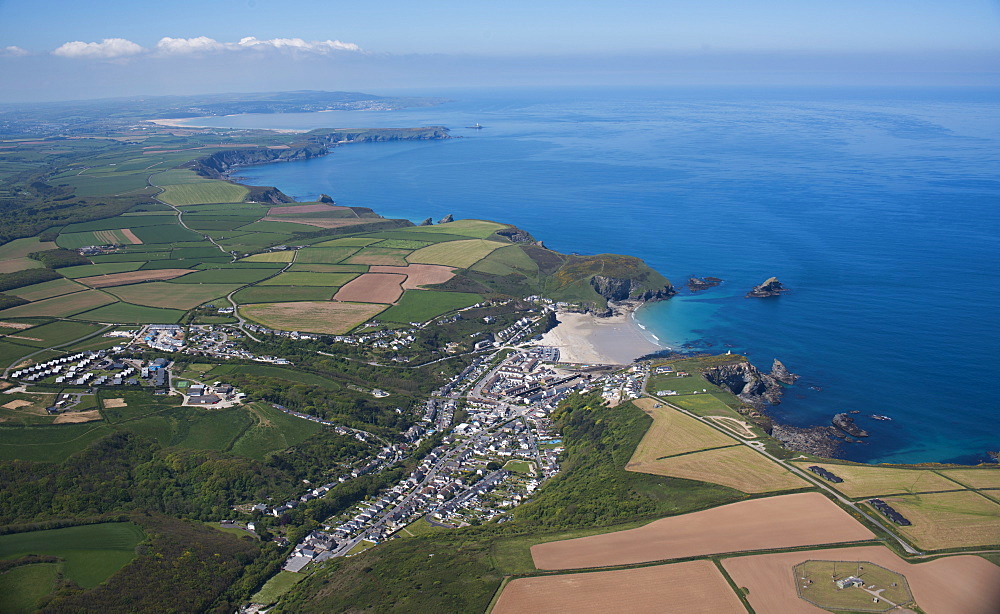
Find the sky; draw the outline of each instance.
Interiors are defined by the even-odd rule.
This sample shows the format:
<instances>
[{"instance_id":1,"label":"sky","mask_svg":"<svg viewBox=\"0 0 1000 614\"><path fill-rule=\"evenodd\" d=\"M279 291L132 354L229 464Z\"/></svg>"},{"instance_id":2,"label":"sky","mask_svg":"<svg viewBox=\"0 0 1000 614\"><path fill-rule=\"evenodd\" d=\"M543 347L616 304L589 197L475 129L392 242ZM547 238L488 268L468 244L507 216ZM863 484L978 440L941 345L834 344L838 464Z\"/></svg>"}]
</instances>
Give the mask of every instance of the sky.
<instances>
[{"instance_id":1,"label":"sky","mask_svg":"<svg viewBox=\"0 0 1000 614\"><path fill-rule=\"evenodd\" d=\"M143 95L310 89L382 92L467 86L592 85L1000 85L1000 0L615 0L507 0L487 3L464 0L214 0L155 2L104 0L70 3L63 0L0 0L0 101L33 101Z\"/></svg>"}]
</instances>

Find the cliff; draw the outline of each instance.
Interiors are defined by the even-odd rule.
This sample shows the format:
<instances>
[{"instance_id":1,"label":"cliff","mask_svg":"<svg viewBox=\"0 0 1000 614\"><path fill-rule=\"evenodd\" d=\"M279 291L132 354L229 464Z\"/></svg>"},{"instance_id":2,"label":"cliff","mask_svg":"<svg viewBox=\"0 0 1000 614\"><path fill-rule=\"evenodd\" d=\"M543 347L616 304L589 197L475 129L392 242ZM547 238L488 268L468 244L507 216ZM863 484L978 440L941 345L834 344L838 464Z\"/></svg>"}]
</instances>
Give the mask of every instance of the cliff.
<instances>
[{"instance_id":1,"label":"cliff","mask_svg":"<svg viewBox=\"0 0 1000 614\"><path fill-rule=\"evenodd\" d=\"M748 405L760 409L768 405L779 405L783 389L778 380L771 375L762 373L748 361L744 361L713 367L705 371L705 376L708 381L731 392Z\"/></svg>"}]
</instances>

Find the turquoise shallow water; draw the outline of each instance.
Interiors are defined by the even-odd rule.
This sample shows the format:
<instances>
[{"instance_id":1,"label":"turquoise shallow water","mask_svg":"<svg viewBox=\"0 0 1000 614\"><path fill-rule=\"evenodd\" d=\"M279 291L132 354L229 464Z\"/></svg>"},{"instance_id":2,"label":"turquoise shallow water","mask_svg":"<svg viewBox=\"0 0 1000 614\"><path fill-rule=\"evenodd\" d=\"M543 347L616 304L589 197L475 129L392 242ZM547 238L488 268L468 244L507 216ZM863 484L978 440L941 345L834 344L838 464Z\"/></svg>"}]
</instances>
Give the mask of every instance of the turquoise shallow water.
<instances>
[{"instance_id":1,"label":"turquoise shallow water","mask_svg":"<svg viewBox=\"0 0 1000 614\"><path fill-rule=\"evenodd\" d=\"M455 100L434 108L397 111L213 117L214 125L275 128L449 126L458 140L352 145L316 160L241 169L240 176L249 183L275 185L302 201L327 192L341 204L371 207L383 215L415 220L449 214L515 223L560 252L637 254L679 285L690 275L716 275L727 281L719 288L645 307L639 320L671 347L744 352L763 369L777 356L802 377L771 415L794 425L827 424L833 413L858 409L858 422L872 434L865 443L845 446L844 457L871 462L981 461L998 445L998 406L992 389L997 368L1000 231L1000 93L996 90L561 90L429 91ZM746 290L774 274L792 291L777 299L743 299ZM870 420L872 413L891 415L891 423ZM465 129L479 121L484 130Z\"/></svg>"}]
</instances>

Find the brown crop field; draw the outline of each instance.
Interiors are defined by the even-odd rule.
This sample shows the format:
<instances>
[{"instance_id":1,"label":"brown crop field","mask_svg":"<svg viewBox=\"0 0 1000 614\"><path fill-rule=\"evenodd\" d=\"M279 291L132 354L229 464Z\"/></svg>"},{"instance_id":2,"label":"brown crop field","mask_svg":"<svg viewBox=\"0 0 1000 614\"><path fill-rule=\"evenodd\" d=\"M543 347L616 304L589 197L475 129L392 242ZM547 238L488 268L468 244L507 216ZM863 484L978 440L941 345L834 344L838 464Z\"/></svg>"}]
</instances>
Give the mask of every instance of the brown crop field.
<instances>
[{"instance_id":1,"label":"brown crop field","mask_svg":"<svg viewBox=\"0 0 1000 614\"><path fill-rule=\"evenodd\" d=\"M420 249L412 253L407 259L411 263L435 264L460 268L468 268L495 250L506 245L498 242L481 239L470 239L437 243Z\"/></svg>"},{"instance_id":2,"label":"brown crop field","mask_svg":"<svg viewBox=\"0 0 1000 614\"><path fill-rule=\"evenodd\" d=\"M744 501L694 513L657 520L641 527L617 532L534 545L530 550L537 569L569 569L632 564L720 553L859 541L873 539L874 534L820 493L799 493Z\"/></svg>"},{"instance_id":3,"label":"brown crop field","mask_svg":"<svg viewBox=\"0 0 1000 614\"><path fill-rule=\"evenodd\" d=\"M162 281L176 278L195 271L191 269L155 269L151 270L142 270L79 278L74 280L94 288L102 288L133 284L149 281Z\"/></svg>"},{"instance_id":4,"label":"brown crop field","mask_svg":"<svg viewBox=\"0 0 1000 614\"><path fill-rule=\"evenodd\" d=\"M138 245L143 243L134 233L131 229L122 229L121 232L124 236L131 244Z\"/></svg>"},{"instance_id":5,"label":"brown crop field","mask_svg":"<svg viewBox=\"0 0 1000 614\"><path fill-rule=\"evenodd\" d=\"M102 416L98 410L88 410L88 411L64 413L60 414L54 419L53 424L69 424L90 422L94 421L101 420Z\"/></svg>"},{"instance_id":6,"label":"brown crop field","mask_svg":"<svg viewBox=\"0 0 1000 614\"><path fill-rule=\"evenodd\" d=\"M116 408L127 407L127 404L124 398L114 398L110 399L104 399L103 404L105 408Z\"/></svg>"},{"instance_id":7,"label":"brown crop field","mask_svg":"<svg viewBox=\"0 0 1000 614\"><path fill-rule=\"evenodd\" d=\"M642 438L626 467L627 470L640 472L655 473L655 465L657 459L709 448L737 445L738 441L654 399L644 398L633 403L653 418L653 423Z\"/></svg>"},{"instance_id":8,"label":"brown crop field","mask_svg":"<svg viewBox=\"0 0 1000 614\"><path fill-rule=\"evenodd\" d=\"M157 281L116 287L108 291L124 301L132 304L163 308L181 309L185 310L194 308L210 300L222 297L241 287L241 284L175 284Z\"/></svg>"},{"instance_id":9,"label":"brown crop field","mask_svg":"<svg viewBox=\"0 0 1000 614\"><path fill-rule=\"evenodd\" d=\"M403 291L401 285L407 277L403 275L384 273L365 273L345 284L333 297L336 301L376 303L393 303L399 299Z\"/></svg>"},{"instance_id":10,"label":"brown crop field","mask_svg":"<svg viewBox=\"0 0 1000 614\"><path fill-rule=\"evenodd\" d=\"M343 334L375 316L385 309L385 305L368 303L326 302L313 302L304 301L285 303L266 303L240 306L243 315L263 325L274 329L333 334Z\"/></svg>"},{"instance_id":11,"label":"brown crop field","mask_svg":"<svg viewBox=\"0 0 1000 614\"><path fill-rule=\"evenodd\" d=\"M514 614L526 612L542 612L557 614L624 612L657 614L666 612L715 614L747 611L714 564L708 561L692 561L636 569L556 575L516 579L507 584L493 609L491 614Z\"/></svg>"},{"instance_id":12,"label":"brown crop field","mask_svg":"<svg viewBox=\"0 0 1000 614\"><path fill-rule=\"evenodd\" d=\"M672 477L676 477L724 485L748 493L758 493L801 488L808 486L807 482L766 457L744 445L738 445L730 447L708 450L657 460L647 460L641 465L641 469L626 467L628 470Z\"/></svg>"},{"instance_id":13,"label":"brown crop field","mask_svg":"<svg viewBox=\"0 0 1000 614\"><path fill-rule=\"evenodd\" d=\"M390 248L366 247L359 252L344 261L344 263L349 264L382 265L407 266L406 256L410 254L411 250L406 250Z\"/></svg>"},{"instance_id":14,"label":"brown crop field","mask_svg":"<svg viewBox=\"0 0 1000 614\"><path fill-rule=\"evenodd\" d=\"M917 547L934 550L965 547L995 545L1000 544L1000 504L986 497L971 491L885 497L882 499L910 521L912 526L893 527L899 532L913 541Z\"/></svg>"},{"instance_id":15,"label":"brown crop field","mask_svg":"<svg viewBox=\"0 0 1000 614\"><path fill-rule=\"evenodd\" d=\"M349 218L329 218L299 217L288 215L274 216L268 215L261 221L285 222L308 225L323 228L337 228L368 223L371 219Z\"/></svg>"},{"instance_id":16,"label":"brown crop field","mask_svg":"<svg viewBox=\"0 0 1000 614\"><path fill-rule=\"evenodd\" d=\"M806 463L795 463L801 468L817 465L842 478L844 482L827 484L851 498L871 497L894 494L913 493L962 489L961 485L950 480L929 469L900 469L869 465L853 465L810 462Z\"/></svg>"},{"instance_id":17,"label":"brown crop field","mask_svg":"<svg viewBox=\"0 0 1000 614\"><path fill-rule=\"evenodd\" d=\"M0 317L28 317L41 316L64 317L116 302L114 297L97 290L85 290L85 291L64 295L19 306L0 311Z\"/></svg>"},{"instance_id":18,"label":"brown crop field","mask_svg":"<svg viewBox=\"0 0 1000 614\"><path fill-rule=\"evenodd\" d=\"M403 289L418 289L422 286L443 283L454 277L454 268L440 265L418 264L411 264L407 266L374 266L369 269L373 273L397 273L407 275L407 279L403 284Z\"/></svg>"},{"instance_id":19,"label":"brown crop field","mask_svg":"<svg viewBox=\"0 0 1000 614\"><path fill-rule=\"evenodd\" d=\"M279 206L271 207L266 214L269 216L295 214L325 212L328 211L350 211L349 207L334 206L318 203L308 204L285 206Z\"/></svg>"},{"instance_id":20,"label":"brown crop field","mask_svg":"<svg viewBox=\"0 0 1000 614\"><path fill-rule=\"evenodd\" d=\"M827 614L826 610L821 609L798 597L792 572L794 566L809 559L830 560L870 561L905 576L917 606L929 614L994 614L1000 610L1000 567L976 556L966 555L949 557L916 564L907 563L883 545L771 554L725 559L722 564L738 587L750 589L747 598L756 612L779 612L783 614Z\"/></svg>"},{"instance_id":21,"label":"brown crop field","mask_svg":"<svg viewBox=\"0 0 1000 614\"><path fill-rule=\"evenodd\" d=\"M1000 467L993 466L992 467L961 469L939 471L940 473L969 487L977 489L1000 489Z\"/></svg>"}]
</instances>

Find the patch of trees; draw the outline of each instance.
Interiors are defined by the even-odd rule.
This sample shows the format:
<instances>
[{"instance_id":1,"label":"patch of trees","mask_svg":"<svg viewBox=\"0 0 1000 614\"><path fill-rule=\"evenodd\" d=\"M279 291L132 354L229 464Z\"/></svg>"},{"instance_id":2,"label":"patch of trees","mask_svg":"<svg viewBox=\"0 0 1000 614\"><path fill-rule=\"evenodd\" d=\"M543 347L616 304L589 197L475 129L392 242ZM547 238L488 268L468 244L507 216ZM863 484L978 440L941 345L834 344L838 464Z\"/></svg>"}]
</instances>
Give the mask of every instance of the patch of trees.
<instances>
[{"instance_id":1,"label":"patch of trees","mask_svg":"<svg viewBox=\"0 0 1000 614\"><path fill-rule=\"evenodd\" d=\"M132 519L143 527L150 539L139 547L139 556L98 587L87 591L66 583L40 610L46 613L83 612L124 613L147 612L232 612L236 606L235 599L243 596L226 593L249 567L266 566L280 560L277 547L272 544L261 545L250 538L241 538L198 523L171 518L160 514L135 514Z\"/></svg>"},{"instance_id":2,"label":"patch of trees","mask_svg":"<svg viewBox=\"0 0 1000 614\"><path fill-rule=\"evenodd\" d=\"M60 278L62 276L51 269L47 268L37 268L0 274L0 292ZM2 221L0 221L0 226L2 226Z\"/></svg>"},{"instance_id":3,"label":"patch of trees","mask_svg":"<svg viewBox=\"0 0 1000 614\"><path fill-rule=\"evenodd\" d=\"M325 429L290 449L272 454L265 464L285 474L293 475L298 481L305 480L312 482L319 482L334 479L346 472L342 466L338 471L338 465L348 463L358 458L370 455L375 451L374 446L360 441L351 436L339 435L331 429Z\"/></svg>"},{"instance_id":4,"label":"patch of trees","mask_svg":"<svg viewBox=\"0 0 1000 614\"><path fill-rule=\"evenodd\" d=\"M4 294L0 294L0 310L5 309L12 307L29 303L31 301L28 301L19 297Z\"/></svg>"},{"instance_id":5,"label":"patch of trees","mask_svg":"<svg viewBox=\"0 0 1000 614\"><path fill-rule=\"evenodd\" d=\"M54 269L73 266L93 264L90 260L73 250L65 249L53 249L43 251L30 253L28 257L41 262L48 268Z\"/></svg>"}]
</instances>

